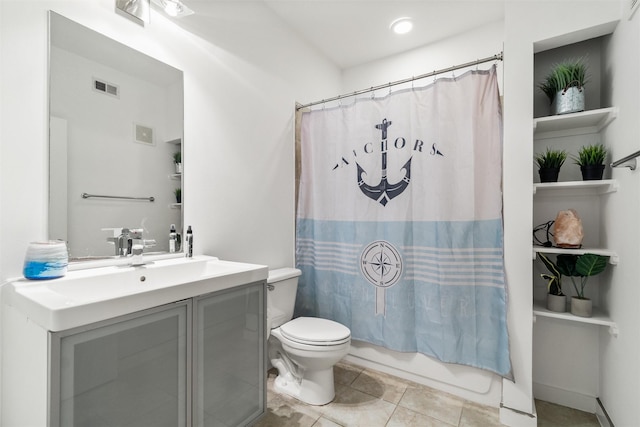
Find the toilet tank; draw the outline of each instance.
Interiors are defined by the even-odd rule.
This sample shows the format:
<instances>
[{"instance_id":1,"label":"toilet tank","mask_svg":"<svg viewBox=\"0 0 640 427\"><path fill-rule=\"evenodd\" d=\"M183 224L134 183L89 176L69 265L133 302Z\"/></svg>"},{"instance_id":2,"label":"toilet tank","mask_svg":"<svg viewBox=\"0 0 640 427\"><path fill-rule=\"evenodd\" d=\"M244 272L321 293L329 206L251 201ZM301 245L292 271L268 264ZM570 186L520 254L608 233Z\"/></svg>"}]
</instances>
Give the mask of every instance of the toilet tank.
<instances>
[{"instance_id":1,"label":"toilet tank","mask_svg":"<svg viewBox=\"0 0 640 427\"><path fill-rule=\"evenodd\" d=\"M267 286L267 316L269 325L271 329L278 327L285 323L293 318L293 314L298 284L298 279L301 274L301 270L294 268L283 268L279 269L268 271Z\"/></svg>"}]
</instances>

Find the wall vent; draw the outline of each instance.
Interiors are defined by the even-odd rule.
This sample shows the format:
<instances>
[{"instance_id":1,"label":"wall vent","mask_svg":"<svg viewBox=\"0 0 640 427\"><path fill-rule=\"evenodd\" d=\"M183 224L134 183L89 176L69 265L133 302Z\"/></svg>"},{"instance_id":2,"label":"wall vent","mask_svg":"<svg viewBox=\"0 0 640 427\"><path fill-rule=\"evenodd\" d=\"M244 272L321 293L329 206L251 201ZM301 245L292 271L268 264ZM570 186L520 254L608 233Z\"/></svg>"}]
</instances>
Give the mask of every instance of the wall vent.
<instances>
[{"instance_id":1,"label":"wall vent","mask_svg":"<svg viewBox=\"0 0 640 427\"><path fill-rule=\"evenodd\" d=\"M119 98L119 86L112 84L100 79L93 78L93 90L118 98Z\"/></svg>"}]
</instances>

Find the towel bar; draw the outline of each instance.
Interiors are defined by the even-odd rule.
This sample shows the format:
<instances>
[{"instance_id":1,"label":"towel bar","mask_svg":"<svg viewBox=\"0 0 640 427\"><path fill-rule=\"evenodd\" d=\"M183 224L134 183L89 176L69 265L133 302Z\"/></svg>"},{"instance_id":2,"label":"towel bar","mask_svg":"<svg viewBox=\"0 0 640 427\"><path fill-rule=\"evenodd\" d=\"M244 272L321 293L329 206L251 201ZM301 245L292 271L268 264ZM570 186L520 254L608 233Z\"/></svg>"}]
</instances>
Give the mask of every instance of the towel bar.
<instances>
[{"instance_id":1,"label":"towel bar","mask_svg":"<svg viewBox=\"0 0 640 427\"><path fill-rule=\"evenodd\" d=\"M86 193L82 193L82 198L104 198L113 199L134 200L146 200L150 202L154 202L155 198L153 196L149 197L139 197L119 196L99 195L95 195Z\"/></svg>"},{"instance_id":2,"label":"towel bar","mask_svg":"<svg viewBox=\"0 0 640 427\"><path fill-rule=\"evenodd\" d=\"M629 162L633 159L633 163L628 165L624 165L624 167L629 167L630 170L635 170L637 162L636 159L640 155L640 151L631 154L623 158L611 163L610 167L615 168L613 167L623 166L623 164Z\"/></svg>"}]
</instances>

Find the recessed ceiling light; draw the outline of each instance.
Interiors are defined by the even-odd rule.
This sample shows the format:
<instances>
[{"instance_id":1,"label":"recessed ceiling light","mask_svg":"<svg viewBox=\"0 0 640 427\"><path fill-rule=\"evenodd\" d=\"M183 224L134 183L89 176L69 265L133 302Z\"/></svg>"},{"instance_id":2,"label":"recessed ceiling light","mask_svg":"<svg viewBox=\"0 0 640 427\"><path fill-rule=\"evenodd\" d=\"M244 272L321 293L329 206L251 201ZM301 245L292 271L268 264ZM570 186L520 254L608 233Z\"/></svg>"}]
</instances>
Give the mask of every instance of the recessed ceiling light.
<instances>
[{"instance_id":1,"label":"recessed ceiling light","mask_svg":"<svg viewBox=\"0 0 640 427\"><path fill-rule=\"evenodd\" d=\"M408 17L403 17L395 20L390 24L390 28L397 34L405 34L411 31L413 27L412 19Z\"/></svg>"}]
</instances>

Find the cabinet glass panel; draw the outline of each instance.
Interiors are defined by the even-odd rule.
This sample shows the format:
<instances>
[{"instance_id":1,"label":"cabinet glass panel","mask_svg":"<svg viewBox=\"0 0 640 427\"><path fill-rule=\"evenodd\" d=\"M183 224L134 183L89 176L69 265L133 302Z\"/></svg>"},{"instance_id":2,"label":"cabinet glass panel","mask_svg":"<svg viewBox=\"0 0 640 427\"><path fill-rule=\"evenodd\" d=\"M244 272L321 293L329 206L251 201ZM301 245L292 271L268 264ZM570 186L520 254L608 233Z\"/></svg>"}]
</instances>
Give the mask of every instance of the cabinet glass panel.
<instances>
[{"instance_id":1,"label":"cabinet glass panel","mask_svg":"<svg viewBox=\"0 0 640 427\"><path fill-rule=\"evenodd\" d=\"M265 409L265 332L264 283L258 283L200 298L196 302L195 340L196 358L194 408L195 426L237 426L246 425L261 415Z\"/></svg>"},{"instance_id":2,"label":"cabinet glass panel","mask_svg":"<svg viewBox=\"0 0 640 427\"><path fill-rule=\"evenodd\" d=\"M187 392L190 382L187 377L190 340L187 333L190 316L190 302L182 302L67 331L51 334L51 426L95 427L108 426L129 427L160 426L173 427L187 425Z\"/></svg>"}]
</instances>

